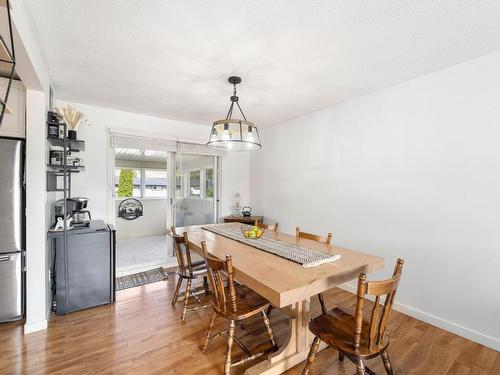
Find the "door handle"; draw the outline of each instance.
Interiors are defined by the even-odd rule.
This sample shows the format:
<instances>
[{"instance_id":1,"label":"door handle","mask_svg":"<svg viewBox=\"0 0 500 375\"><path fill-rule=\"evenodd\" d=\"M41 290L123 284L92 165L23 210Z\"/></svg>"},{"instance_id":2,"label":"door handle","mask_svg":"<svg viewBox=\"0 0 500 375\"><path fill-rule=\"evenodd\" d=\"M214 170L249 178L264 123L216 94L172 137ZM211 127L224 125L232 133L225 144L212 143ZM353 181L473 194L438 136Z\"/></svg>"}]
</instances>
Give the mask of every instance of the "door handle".
<instances>
[{"instance_id":1,"label":"door handle","mask_svg":"<svg viewBox=\"0 0 500 375\"><path fill-rule=\"evenodd\" d=\"M0 256L0 262L6 262L11 260L11 256L7 255L8 256Z\"/></svg>"}]
</instances>

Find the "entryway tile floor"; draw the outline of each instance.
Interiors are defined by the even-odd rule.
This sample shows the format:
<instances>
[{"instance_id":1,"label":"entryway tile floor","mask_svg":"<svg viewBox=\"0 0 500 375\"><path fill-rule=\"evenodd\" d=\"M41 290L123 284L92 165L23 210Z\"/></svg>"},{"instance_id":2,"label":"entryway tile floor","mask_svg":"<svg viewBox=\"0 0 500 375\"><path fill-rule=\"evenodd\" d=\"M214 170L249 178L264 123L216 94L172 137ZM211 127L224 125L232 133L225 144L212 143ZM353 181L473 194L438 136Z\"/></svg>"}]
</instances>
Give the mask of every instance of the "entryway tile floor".
<instances>
[{"instance_id":1,"label":"entryway tile floor","mask_svg":"<svg viewBox=\"0 0 500 375\"><path fill-rule=\"evenodd\" d=\"M168 268L175 267L177 263L175 256L171 256L172 252L171 238L166 235L160 235L121 240L118 240L116 246L116 276L119 277L160 267Z\"/></svg>"}]
</instances>

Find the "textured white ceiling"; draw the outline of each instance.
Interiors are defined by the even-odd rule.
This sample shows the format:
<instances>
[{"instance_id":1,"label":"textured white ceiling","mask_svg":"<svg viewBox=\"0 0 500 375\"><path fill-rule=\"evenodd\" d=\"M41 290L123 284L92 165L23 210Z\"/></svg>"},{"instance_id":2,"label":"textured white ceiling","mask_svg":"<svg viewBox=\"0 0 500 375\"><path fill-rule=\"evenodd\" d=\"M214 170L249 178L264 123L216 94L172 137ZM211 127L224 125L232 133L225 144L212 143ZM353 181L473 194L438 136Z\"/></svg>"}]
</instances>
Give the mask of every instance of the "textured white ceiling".
<instances>
[{"instance_id":1,"label":"textured white ceiling","mask_svg":"<svg viewBox=\"0 0 500 375\"><path fill-rule=\"evenodd\" d=\"M232 74L242 75L243 82L239 91L241 104L249 120L265 127L363 94L384 87L500 49L500 0L494 0L263 0L259 1L237 0L210 1L204 0L24 0L48 63L58 98L203 124L225 117L232 89L225 79Z\"/></svg>"}]
</instances>

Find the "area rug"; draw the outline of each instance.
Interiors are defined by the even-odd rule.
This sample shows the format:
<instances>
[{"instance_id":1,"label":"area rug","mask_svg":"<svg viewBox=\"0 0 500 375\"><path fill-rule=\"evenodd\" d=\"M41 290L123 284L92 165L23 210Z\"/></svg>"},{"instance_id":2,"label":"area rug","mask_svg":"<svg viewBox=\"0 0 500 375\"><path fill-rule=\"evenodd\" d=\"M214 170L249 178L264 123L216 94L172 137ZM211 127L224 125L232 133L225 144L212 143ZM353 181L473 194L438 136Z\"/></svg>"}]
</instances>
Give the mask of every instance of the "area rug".
<instances>
[{"instance_id":1,"label":"area rug","mask_svg":"<svg viewBox=\"0 0 500 375\"><path fill-rule=\"evenodd\" d=\"M116 278L116 291L118 291L134 287L148 284L165 280L169 277L160 266L159 268L154 269L129 275L123 276Z\"/></svg>"}]
</instances>

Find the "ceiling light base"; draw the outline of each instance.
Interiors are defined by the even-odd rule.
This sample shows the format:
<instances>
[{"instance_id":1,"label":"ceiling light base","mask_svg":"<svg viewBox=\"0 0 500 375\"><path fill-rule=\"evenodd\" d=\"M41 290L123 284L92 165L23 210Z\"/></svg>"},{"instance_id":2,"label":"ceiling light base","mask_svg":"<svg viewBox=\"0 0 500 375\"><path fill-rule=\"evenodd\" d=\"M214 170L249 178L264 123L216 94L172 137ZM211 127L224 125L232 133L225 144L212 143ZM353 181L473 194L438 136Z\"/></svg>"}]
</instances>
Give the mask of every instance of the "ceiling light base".
<instances>
[{"instance_id":1,"label":"ceiling light base","mask_svg":"<svg viewBox=\"0 0 500 375\"><path fill-rule=\"evenodd\" d=\"M232 76L228 78L228 82L234 85L241 83L241 78L237 76Z\"/></svg>"}]
</instances>

